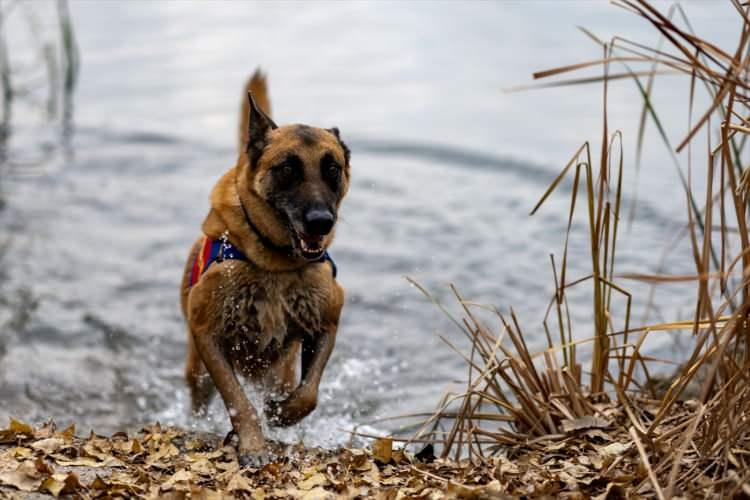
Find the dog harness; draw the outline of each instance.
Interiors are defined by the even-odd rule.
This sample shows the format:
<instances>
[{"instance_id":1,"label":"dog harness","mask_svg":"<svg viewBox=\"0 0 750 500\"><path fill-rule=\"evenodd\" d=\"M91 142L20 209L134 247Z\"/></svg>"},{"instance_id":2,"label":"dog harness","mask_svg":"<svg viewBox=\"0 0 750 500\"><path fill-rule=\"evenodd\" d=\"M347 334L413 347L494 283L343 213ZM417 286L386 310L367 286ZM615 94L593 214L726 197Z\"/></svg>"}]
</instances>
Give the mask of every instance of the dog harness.
<instances>
[{"instance_id":1,"label":"dog harness","mask_svg":"<svg viewBox=\"0 0 750 500\"><path fill-rule=\"evenodd\" d=\"M191 272L190 283L190 287L196 284L199 279L206 270L215 262L221 262L225 260L236 260L250 262L241 250L225 239L214 239L204 236L200 250L194 260ZM327 251L326 250L322 256L314 263L331 262L333 277L336 278L337 274L337 267Z\"/></svg>"}]
</instances>

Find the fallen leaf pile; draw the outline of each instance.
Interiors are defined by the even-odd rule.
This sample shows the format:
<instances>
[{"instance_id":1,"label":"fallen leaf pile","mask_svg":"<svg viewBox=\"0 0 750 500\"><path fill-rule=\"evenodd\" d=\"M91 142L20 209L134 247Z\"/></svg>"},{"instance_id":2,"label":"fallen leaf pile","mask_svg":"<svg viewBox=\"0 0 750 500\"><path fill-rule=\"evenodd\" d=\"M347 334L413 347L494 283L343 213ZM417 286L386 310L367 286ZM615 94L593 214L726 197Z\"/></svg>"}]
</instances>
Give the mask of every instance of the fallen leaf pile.
<instances>
[{"instance_id":1,"label":"fallen leaf pile","mask_svg":"<svg viewBox=\"0 0 750 500\"><path fill-rule=\"evenodd\" d=\"M636 447L626 432L611 424L619 410L613 406L609 412L602 411L603 418L586 418L565 422L565 433L495 450L494 456L457 460L436 457L430 444L415 455L399 448L389 438L373 440L371 450L351 449L327 450L306 448L301 445L274 445L275 461L260 468L240 468L234 446L226 444L216 435L186 431L154 424L133 435L119 432L107 438L91 433L88 437L77 437L73 427L59 431L52 422L37 428L12 419L8 428L0 430L0 499L54 497L83 498L185 498L311 499L360 498L396 499L485 498L591 498L610 499L652 497L654 493Z\"/></svg>"},{"instance_id":2,"label":"fallen leaf pile","mask_svg":"<svg viewBox=\"0 0 750 500\"><path fill-rule=\"evenodd\" d=\"M477 498L500 495L501 485L492 478L490 469L471 474L469 465L437 460L429 453L425 463L410 453L393 448L391 439L376 440L372 451L356 449L325 450L283 445L275 445L275 461L261 468L240 468L234 446L223 444L218 436L153 425L134 435L119 432L107 438L93 433L86 438L76 436L74 426L60 431L52 423L36 428L13 419L8 427L0 431L0 498L25 498L31 494L79 498L240 498L263 499L289 498L310 499L346 498L443 498L446 494L463 498ZM452 480L459 477L467 484Z\"/></svg>"},{"instance_id":3,"label":"fallen leaf pile","mask_svg":"<svg viewBox=\"0 0 750 500\"><path fill-rule=\"evenodd\" d=\"M534 436L514 431L507 427L491 431L474 427L472 436L462 438L477 444L462 450L470 450L470 460L442 462L443 467L433 465L430 472L460 484L491 484L494 491L512 498L563 498L611 500L617 499L666 498L750 498L750 474L737 460L738 455L748 453L746 447L733 449L734 456L726 458L732 465L728 474L720 473L715 463L722 458L693 447L677 451L684 441L684 429L700 406L697 401L679 401L674 403L672 414L654 427L654 432L650 436L636 429L632 422L635 416L645 429L659 410L659 401L645 398L633 398L629 409L615 402L598 402L592 399L588 401L596 414L561 420L561 433ZM671 492L666 487L670 474L683 479ZM443 456L454 455L455 447L444 451ZM466 467L465 463L473 463L474 467Z\"/></svg>"}]
</instances>

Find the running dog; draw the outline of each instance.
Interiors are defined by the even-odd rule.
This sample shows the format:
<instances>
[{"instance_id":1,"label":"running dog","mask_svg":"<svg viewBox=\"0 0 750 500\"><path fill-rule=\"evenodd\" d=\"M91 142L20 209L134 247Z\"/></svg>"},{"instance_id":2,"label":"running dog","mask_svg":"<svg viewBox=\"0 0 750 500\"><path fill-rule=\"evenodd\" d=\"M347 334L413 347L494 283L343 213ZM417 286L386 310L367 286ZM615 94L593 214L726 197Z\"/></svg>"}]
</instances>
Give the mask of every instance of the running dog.
<instances>
[{"instance_id":1,"label":"running dog","mask_svg":"<svg viewBox=\"0 0 750 500\"><path fill-rule=\"evenodd\" d=\"M271 118L265 77L257 70L246 85L247 99L243 101L240 124L240 150L237 164L221 177L210 194L210 209L202 227L202 235L191 247L181 286L181 304L188 328L186 375L195 414L202 414L218 388L239 439L238 450L241 465L259 466L268 461L268 452L257 411L249 401L239 381L239 375L264 386L267 392L277 396L266 398L263 410L272 425L291 426L315 410L321 377L334 346L345 292L335 279L336 268L327 251L333 239L339 208L348 188L350 176L350 152L336 128L325 129L300 124L277 126Z\"/></svg>"}]
</instances>

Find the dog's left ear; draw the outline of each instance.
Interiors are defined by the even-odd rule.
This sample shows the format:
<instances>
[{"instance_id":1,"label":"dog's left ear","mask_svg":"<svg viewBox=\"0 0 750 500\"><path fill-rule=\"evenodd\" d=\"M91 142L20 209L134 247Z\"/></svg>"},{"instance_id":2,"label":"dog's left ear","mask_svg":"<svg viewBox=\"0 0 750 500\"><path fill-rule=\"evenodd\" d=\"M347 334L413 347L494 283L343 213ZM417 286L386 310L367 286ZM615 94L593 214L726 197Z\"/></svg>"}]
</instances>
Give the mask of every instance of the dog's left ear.
<instances>
[{"instance_id":1,"label":"dog's left ear","mask_svg":"<svg viewBox=\"0 0 750 500\"><path fill-rule=\"evenodd\" d=\"M346 163L348 166L350 159L350 151L347 145L342 141L338 127L333 127L327 130L333 134L337 139L344 152Z\"/></svg>"},{"instance_id":2,"label":"dog's left ear","mask_svg":"<svg viewBox=\"0 0 750 500\"><path fill-rule=\"evenodd\" d=\"M266 142L266 134L271 130L278 128L271 118L266 115L263 111L256 103L251 92L248 92L249 111L246 152L250 160L250 165L254 166L260 157Z\"/></svg>"}]
</instances>

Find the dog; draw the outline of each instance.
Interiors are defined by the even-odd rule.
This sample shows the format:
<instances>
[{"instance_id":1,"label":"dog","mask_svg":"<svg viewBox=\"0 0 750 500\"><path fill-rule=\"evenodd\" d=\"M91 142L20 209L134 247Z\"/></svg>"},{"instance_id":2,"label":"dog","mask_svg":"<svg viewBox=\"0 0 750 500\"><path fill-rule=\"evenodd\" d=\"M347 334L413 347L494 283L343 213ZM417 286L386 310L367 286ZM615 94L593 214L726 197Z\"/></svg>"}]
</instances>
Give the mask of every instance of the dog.
<instances>
[{"instance_id":1,"label":"dog","mask_svg":"<svg viewBox=\"0 0 750 500\"><path fill-rule=\"evenodd\" d=\"M246 84L247 100L243 99L240 123L240 149L236 165L223 175L210 192L210 210L202 225L203 234L190 249L181 285L181 304L188 328L186 376L195 415L203 414L217 388L224 402L238 440L238 454L241 465L258 466L269 461L268 447L261 429L259 415L243 391L238 375L263 386L267 392L282 398L266 397L263 410L271 425L286 426L297 423L316 408L320 380L333 349L345 292L335 279L336 268L327 251L333 240L339 208L348 190L350 178L350 150L342 140L338 128L320 128L299 124L278 126L271 120L266 78L258 69Z\"/></svg>"}]
</instances>

